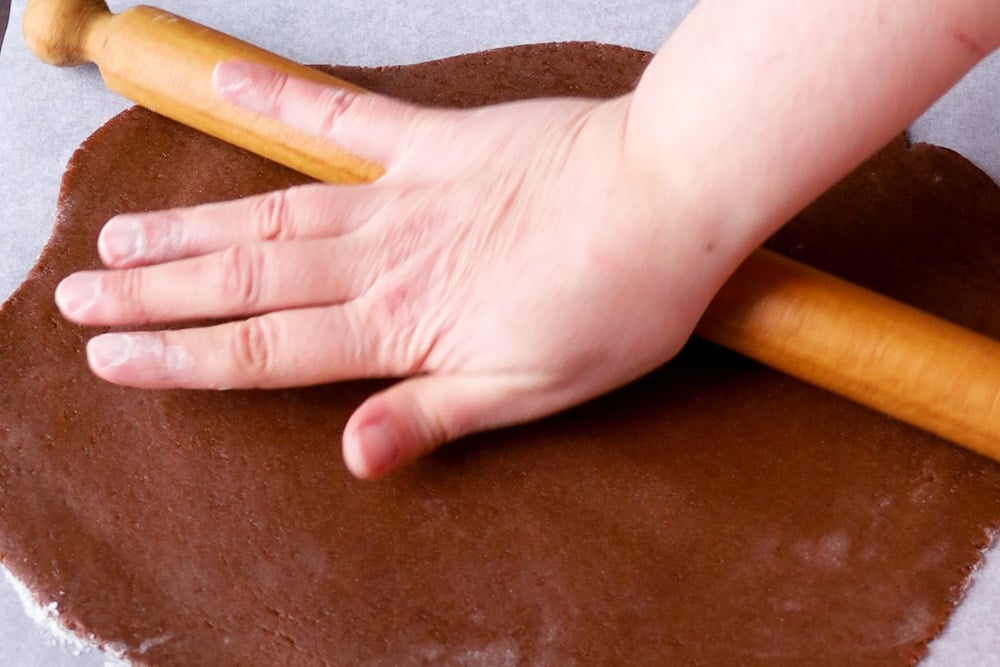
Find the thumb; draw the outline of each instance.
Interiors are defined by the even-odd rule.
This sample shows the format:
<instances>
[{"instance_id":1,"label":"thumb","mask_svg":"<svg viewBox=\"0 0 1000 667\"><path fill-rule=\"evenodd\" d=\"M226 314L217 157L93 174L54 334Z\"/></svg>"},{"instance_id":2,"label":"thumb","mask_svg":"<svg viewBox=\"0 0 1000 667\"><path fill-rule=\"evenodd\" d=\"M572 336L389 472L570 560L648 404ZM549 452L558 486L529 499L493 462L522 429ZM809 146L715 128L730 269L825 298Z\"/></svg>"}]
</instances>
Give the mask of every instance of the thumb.
<instances>
[{"instance_id":1,"label":"thumb","mask_svg":"<svg viewBox=\"0 0 1000 667\"><path fill-rule=\"evenodd\" d=\"M425 375L403 381L368 398L353 414L346 425L343 438L343 456L348 469L358 478L373 479L393 470L449 441L471 433L521 422L541 415L537 413L538 402L525 400L532 392L494 377L471 377L440 375Z\"/></svg>"},{"instance_id":2,"label":"thumb","mask_svg":"<svg viewBox=\"0 0 1000 667\"><path fill-rule=\"evenodd\" d=\"M423 109L376 94L331 86L295 77L260 64L236 60L218 62L213 73L213 87L217 95L231 103L261 115L273 118L304 132L327 138L343 149L389 168L404 150Z\"/></svg>"}]
</instances>

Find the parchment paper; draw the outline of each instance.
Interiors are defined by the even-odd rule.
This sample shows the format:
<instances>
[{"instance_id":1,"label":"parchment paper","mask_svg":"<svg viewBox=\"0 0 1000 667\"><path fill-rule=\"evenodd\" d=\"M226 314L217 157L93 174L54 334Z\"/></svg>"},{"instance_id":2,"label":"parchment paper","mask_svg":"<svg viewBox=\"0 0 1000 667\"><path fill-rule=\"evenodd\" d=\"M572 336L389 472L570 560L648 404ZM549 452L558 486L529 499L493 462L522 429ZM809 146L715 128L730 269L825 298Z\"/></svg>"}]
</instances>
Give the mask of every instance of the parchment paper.
<instances>
[{"instance_id":1,"label":"parchment paper","mask_svg":"<svg viewBox=\"0 0 1000 667\"><path fill-rule=\"evenodd\" d=\"M386 0L350 3L339 0L251 0L235 3L196 0L161 0L156 5L303 62L371 65L409 63L505 45L566 40L595 40L655 50L696 2L692 0L519 0L495 1L413 0L405 3ZM20 35L20 22L26 0L14 0L10 13L10 26L0 51L0 299L5 299L29 271L50 233L61 175L71 153L90 133L129 104L106 90L93 66L62 70L43 65L27 52ZM1000 180L1000 57L996 54L981 65L915 125L912 137L957 149ZM926 665L1000 666L1000 550L994 547L943 636L934 643ZM99 667L115 659L54 637L26 615L20 598L4 576L0 579L0 663L25 667ZM134 3L111 1L111 8L117 12ZM4 23L7 0L0 0L0 27ZM57 614L51 607L42 616Z\"/></svg>"}]
</instances>

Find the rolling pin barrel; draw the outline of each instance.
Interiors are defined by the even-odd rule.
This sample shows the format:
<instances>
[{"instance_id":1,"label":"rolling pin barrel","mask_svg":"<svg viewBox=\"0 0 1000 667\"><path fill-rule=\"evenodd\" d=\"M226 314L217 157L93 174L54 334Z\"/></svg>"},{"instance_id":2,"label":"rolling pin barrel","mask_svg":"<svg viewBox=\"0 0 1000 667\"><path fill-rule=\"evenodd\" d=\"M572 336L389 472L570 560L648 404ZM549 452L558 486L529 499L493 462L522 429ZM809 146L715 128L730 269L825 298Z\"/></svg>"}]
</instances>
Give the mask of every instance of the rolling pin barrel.
<instances>
[{"instance_id":1,"label":"rolling pin barrel","mask_svg":"<svg viewBox=\"0 0 1000 667\"><path fill-rule=\"evenodd\" d=\"M742 265L717 294L699 324L696 334L783 372L890 415L1000 461L1000 342L766 250L758 250Z\"/></svg>"},{"instance_id":2,"label":"rolling pin barrel","mask_svg":"<svg viewBox=\"0 0 1000 667\"><path fill-rule=\"evenodd\" d=\"M217 62L236 59L260 63L291 75L342 88L358 90L355 86L175 15L147 6L137 6L113 15L103 0L31 0L26 8L23 25L26 43L42 60L59 66L95 62L108 88L156 112L323 181L350 183L368 182L382 175L381 166L353 155L322 138L287 127L281 123L225 103L212 92L212 74Z\"/></svg>"}]
</instances>

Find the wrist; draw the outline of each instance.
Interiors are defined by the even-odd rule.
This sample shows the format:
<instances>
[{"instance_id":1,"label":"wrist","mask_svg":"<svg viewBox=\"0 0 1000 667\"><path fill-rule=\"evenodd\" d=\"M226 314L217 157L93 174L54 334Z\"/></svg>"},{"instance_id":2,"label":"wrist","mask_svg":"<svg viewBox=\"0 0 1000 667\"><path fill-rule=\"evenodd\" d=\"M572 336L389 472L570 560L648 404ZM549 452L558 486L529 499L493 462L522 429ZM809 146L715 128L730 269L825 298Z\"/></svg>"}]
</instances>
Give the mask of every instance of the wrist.
<instances>
[{"instance_id":1,"label":"wrist","mask_svg":"<svg viewBox=\"0 0 1000 667\"><path fill-rule=\"evenodd\" d=\"M727 169L719 167L719 162L734 159L727 146L711 149L711 129L661 111L654 96L647 95L641 88L624 99L626 115L623 126L623 162L630 182L658 222L659 232L658 244L662 252L675 252L680 248L691 257L686 262L698 268L713 292L759 244L781 224L762 207L739 206L738 195L741 183L719 178Z\"/></svg>"}]
</instances>

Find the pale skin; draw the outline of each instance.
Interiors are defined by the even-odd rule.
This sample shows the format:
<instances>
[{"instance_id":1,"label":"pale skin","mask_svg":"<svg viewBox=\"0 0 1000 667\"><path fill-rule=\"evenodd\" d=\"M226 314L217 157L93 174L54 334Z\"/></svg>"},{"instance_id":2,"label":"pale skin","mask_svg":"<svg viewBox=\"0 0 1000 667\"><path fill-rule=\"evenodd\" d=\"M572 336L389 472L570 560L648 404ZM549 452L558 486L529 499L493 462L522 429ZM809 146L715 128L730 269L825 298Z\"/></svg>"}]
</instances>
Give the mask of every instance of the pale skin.
<instances>
[{"instance_id":1,"label":"pale skin","mask_svg":"<svg viewBox=\"0 0 1000 667\"><path fill-rule=\"evenodd\" d=\"M224 204L120 216L108 221L97 246L108 269L74 274L59 284L55 299L65 317L86 325L143 325L145 333L106 333L90 340L86 352L93 372L111 382L142 387L233 388L298 386L364 377L407 378L366 400L351 416L343 435L344 462L357 477L375 478L451 439L552 414L629 382L670 359L684 343L713 294L745 256L789 218L909 123L1000 42L1000 4L992 0L820 0L798 4L779 0L703 0L657 54L634 93L611 101L569 100L532 101L460 112L419 108L370 94L354 96L241 63L220 63L215 72L216 93L229 102L318 134L387 168L375 184L355 186L312 185ZM232 317L231 323L172 331L156 330L163 322Z\"/></svg>"}]
</instances>

